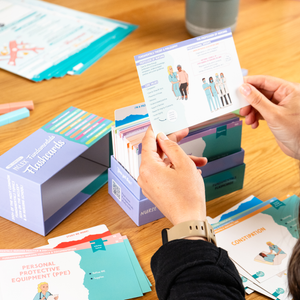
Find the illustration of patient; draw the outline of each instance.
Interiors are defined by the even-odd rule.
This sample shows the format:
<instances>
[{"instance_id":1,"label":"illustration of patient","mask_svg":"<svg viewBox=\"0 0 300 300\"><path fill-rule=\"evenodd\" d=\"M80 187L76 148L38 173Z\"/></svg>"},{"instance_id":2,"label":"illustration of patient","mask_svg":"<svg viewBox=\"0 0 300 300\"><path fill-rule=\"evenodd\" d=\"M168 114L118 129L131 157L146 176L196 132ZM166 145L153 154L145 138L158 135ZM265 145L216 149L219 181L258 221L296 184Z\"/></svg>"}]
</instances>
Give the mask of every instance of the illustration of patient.
<instances>
[{"instance_id":1,"label":"illustration of patient","mask_svg":"<svg viewBox=\"0 0 300 300\"><path fill-rule=\"evenodd\" d=\"M266 261L270 262L274 262L275 255L273 254L266 254L262 252L258 254Z\"/></svg>"},{"instance_id":2,"label":"illustration of patient","mask_svg":"<svg viewBox=\"0 0 300 300\"><path fill-rule=\"evenodd\" d=\"M270 252L268 253L265 251L259 253L254 259L255 261L273 265L280 265L282 262L285 257L286 259L287 254L280 248L276 245L275 245L271 242L269 242L265 243L269 246Z\"/></svg>"}]
</instances>

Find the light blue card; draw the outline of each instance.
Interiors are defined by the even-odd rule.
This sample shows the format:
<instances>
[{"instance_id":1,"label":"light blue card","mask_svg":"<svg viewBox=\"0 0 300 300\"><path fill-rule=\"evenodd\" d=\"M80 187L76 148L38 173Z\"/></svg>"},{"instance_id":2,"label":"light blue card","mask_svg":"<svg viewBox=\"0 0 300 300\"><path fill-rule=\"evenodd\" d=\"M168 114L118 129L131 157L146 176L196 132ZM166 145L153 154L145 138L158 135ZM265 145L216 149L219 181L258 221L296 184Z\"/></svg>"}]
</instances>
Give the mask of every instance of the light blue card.
<instances>
[{"instance_id":1,"label":"light blue card","mask_svg":"<svg viewBox=\"0 0 300 300\"><path fill-rule=\"evenodd\" d=\"M147 277L143 271L140 265L134 252L128 239L127 238L123 240L125 245L132 264L134 269L143 293L150 292L151 290L151 284Z\"/></svg>"},{"instance_id":2,"label":"light blue card","mask_svg":"<svg viewBox=\"0 0 300 300\"><path fill-rule=\"evenodd\" d=\"M115 110L115 126L117 127L125 125L129 123L135 122L148 117L149 116L147 111L146 104L144 103L139 103L137 104L125 107Z\"/></svg>"},{"instance_id":3,"label":"light blue card","mask_svg":"<svg viewBox=\"0 0 300 300\"><path fill-rule=\"evenodd\" d=\"M75 252L80 255L81 259L80 264L80 268L85 271L84 285L89 291L89 300L108 299L113 300L127 299L144 296L131 261L126 248L125 243L116 243L103 246L97 244L97 248L96 252L91 253L91 249L79 250Z\"/></svg>"}]
</instances>

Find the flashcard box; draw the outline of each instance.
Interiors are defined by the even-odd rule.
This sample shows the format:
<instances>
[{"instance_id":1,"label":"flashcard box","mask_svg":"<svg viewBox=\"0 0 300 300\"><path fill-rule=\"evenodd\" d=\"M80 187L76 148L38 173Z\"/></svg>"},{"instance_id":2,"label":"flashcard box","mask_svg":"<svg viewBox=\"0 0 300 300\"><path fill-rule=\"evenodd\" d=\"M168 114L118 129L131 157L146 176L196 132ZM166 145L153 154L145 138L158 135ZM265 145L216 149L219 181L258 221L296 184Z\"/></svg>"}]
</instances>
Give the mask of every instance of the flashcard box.
<instances>
[{"instance_id":1,"label":"flashcard box","mask_svg":"<svg viewBox=\"0 0 300 300\"><path fill-rule=\"evenodd\" d=\"M0 216L12 221L42 235L47 234L108 181L108 169L110 165L110 156L112 152L110 129L114 122L74 107L71 107L65 111L1 156L0 157L0 188L1 192L0 203Z\"/></svg>"},{"instance_id":2,"label":"flashcard box","mask_svg":"<svg viewBox=\"0 0 300 300\"><path fill-rule=\"evenodd\" d=\"M138 184L116 159L112 155L111 160L111 167L108 171L108 189L109 193L112 197L138 226L140 226L160 218L164 217L163 215L151 201L144 196L141 189ZM208 163L203 170L205 176L204 181L206 193L206 202L243 188L244 175L245 171L245 164L243 163L244 155L244 150Z\"/></svg>"}]
</instances>

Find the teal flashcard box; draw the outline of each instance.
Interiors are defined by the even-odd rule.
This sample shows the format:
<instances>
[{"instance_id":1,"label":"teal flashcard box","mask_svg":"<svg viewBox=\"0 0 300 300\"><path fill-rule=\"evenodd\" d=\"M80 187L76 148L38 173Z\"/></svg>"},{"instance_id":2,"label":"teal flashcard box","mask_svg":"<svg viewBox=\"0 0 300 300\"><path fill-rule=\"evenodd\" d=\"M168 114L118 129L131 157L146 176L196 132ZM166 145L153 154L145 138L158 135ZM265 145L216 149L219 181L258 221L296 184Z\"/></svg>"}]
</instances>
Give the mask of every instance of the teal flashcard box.
<instances>
[{"instance_id":1,"label":"teal flashcard box","mask_svg":"<svg viewBox=\"0 0 300 300\"><path fill-rule=\"evenodd\" d=\"M110 156L112 152L112 146L110 133L113 122L75 107L71 107L62 113L5 153L0 158L0 188L1 192L0 205L0 216L16 223L42 235L47 234L108 181L108 169L110 165Z\"/></svg>"}]
</instances>

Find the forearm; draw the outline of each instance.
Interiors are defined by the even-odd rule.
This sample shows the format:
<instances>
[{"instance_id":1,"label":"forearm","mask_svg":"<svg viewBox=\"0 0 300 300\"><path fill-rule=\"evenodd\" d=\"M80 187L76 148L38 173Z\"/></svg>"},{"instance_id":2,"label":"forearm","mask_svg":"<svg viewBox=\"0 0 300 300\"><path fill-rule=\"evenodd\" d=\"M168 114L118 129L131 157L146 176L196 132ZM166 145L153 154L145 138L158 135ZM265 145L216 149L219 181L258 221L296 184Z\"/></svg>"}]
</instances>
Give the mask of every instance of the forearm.
<instances>
[{"instance_id":1,"label":"forearm","mask_svg":"<svg viewBox=\"0 0 300 300\"><path fill-rule=\"evenodd\" d=\"M152 270L156 283L157 296L160 300L171 299L244 299L244 289L239 275L235 267L229 258L226 251L217 247L210 243L202 240L176 240L168 243L159 249L152 258L151 265Z\"/></svg>"}]
</instances>

